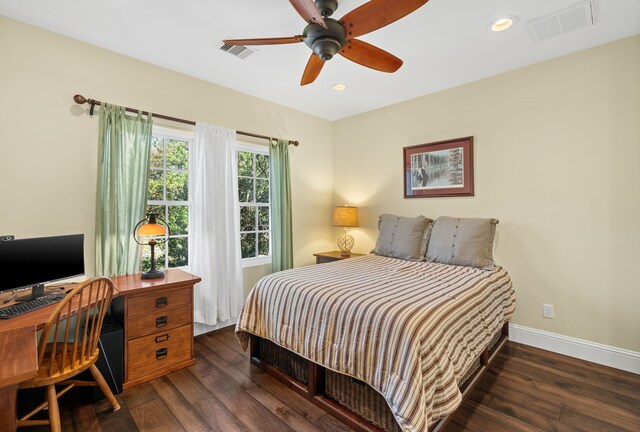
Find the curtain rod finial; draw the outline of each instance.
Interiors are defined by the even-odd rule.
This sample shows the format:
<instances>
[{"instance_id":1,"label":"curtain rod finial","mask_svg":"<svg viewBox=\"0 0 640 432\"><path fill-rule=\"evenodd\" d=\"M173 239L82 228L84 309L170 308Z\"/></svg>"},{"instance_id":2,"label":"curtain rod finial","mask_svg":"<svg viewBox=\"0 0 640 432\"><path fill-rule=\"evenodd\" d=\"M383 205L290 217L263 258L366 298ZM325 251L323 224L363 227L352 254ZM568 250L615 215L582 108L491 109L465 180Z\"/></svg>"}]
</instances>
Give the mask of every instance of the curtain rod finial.
<instances>
[{"instance_id":1,"label":"curtain rod finial","mask_svg":"<svg viewBox=\"0 0 640 432\"><path fill-rule=\"evenodd\" d=\"M73 100L78 104L84 104L88 101L87 100L84 96L77 94L73 97Z\"/></svg>"},{"instance_id":2,"label":"curtain rod finial","mask_svg":"<svg viewBox=\"0 0 640 432\"><path fill-rule=\"evenodd\" d=\"M299 142L297 141L290 141L290 143L288 144L293 145L296 147L300 146L299 145Z\"/></svg>"}]
</instances>

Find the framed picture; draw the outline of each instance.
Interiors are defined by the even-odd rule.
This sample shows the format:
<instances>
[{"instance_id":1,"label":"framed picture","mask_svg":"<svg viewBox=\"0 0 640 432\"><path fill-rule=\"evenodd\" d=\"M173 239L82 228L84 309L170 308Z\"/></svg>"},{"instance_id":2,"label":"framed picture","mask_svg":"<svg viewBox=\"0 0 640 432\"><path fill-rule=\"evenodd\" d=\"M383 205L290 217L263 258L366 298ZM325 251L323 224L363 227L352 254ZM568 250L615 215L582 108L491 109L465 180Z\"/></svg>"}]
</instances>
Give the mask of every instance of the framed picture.
<instances>
[{"instance_id":1,"label":"framed picture","mask_svg":"<svg viewBox=\"0 0 640 432\"><path fill-rule=\"evenodd\" d=\"M473 177L473 137L461 138L403 148L404 198L468 196L474 196Z\"/></svg>"}]
</instances>

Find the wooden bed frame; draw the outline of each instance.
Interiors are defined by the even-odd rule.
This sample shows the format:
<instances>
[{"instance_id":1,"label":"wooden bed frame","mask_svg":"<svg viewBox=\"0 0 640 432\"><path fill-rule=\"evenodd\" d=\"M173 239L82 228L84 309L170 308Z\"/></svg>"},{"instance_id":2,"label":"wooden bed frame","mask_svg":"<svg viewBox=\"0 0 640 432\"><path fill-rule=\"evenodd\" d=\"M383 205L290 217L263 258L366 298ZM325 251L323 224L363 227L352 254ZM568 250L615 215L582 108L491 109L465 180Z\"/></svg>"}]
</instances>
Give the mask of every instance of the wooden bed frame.
<instances>
[{"instance_id":1,"label":"wooden bed frame","mask_svg":"<svg viewBox=\"0 0 640 432\"><path fill-rule=\"evenodd\" d=\"M251 334L251 362L307 398L313 403L355 430L361 432L385 432L382 429L352 410L328 396L325 391L325 368L311 361L303 360L308 363L308 385L290 376L275 365L262 358L260 352L260 338ZM474 388L484 374L491 365L508 340L509 327L508 322L503 325L496 342L486 348L479 356L479 366L465 381L461 387L463 401ZM429 432L442 432L452 418L455 412L440 420L429 428Z\"/></svg>"}]
</instances>

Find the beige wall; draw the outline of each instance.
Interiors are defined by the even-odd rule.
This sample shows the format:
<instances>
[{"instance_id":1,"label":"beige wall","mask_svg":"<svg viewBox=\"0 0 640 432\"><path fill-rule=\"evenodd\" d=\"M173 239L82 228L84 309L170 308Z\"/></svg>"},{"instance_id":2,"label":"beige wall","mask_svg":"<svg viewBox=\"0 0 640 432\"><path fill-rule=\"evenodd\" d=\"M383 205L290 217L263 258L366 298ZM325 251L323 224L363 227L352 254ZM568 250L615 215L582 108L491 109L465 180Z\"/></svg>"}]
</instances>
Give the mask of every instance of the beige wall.
<instances>
[{"instance_id":1,"label":"beige wall","mask_svg":"<svg viewBox=\"0 0 640 432\"><path fill-rule=\"evenodd\" d=\"M495 249L496 261L510 271L517 292L518 304L514 323L640 352L640 169L640 36L620 41L339 121L334 124L334 203L360 205L362 229L354 230L357 251L364 252L375 246L377 215L386 212L409 216L421 214L433 218L443 215L467 217L494 217L500 219ZM460 198L403 199L402 147L471 135L475 137L475 197ZM556 319L542 318L541 303L555 304Z\"/></svg>"},{"instance_id":2,"label":"beige wall","mask_svg":"<svg viewBox=\"0 0 640 432\"><path fill-rule=\"evenodd\" d=\"M97 149L97 120L70 100L75 93L225 127L297 139L303 144L291 151L294 207L294 249L296 266L312 263L314 252L334 249L335 232L330 225L331 205L347 203L361 206L361 228L354 230L357 252L367 252L375 245L377 216L381 213L496 217L500 219L495 252L497 261L511 272L519 299L514 323L625 348L640 352L640 247L640 169L640 37L635 37L333 123L39 29L0 17L0 233L23 237L81 232L86 233L88 275L93 273L93 257ZM468 135L475 136L476 196L468 198L402 199L401 147ZM268 266L245 268L245 292L268 270ZM556 320L541 318L541 302L555 304Z\"/></svg>"},{"instance_id":3,"label":"beige wall","mask_svg":"<svg viewBox=\"0 0 640 432\"><path fill-rule=\"evenodd\" d=\"M313 263L313 253L331 248L332 227L327 223L332 207L332 126L330 122L265 101L5 18L0 17L0 234L14 234L18 237L55 235L80 232L85 234L87 274L94 273L94 232L98 118L88 116L86 107L73 104L72 96L77 93L118 104L136 107L178 117L206 122L224 127L299 140L301 145L291 150L295 266ZM259 275L267 272L269 268L261 267L245 269L247 291Z\"/></svg>"}]
</instances>

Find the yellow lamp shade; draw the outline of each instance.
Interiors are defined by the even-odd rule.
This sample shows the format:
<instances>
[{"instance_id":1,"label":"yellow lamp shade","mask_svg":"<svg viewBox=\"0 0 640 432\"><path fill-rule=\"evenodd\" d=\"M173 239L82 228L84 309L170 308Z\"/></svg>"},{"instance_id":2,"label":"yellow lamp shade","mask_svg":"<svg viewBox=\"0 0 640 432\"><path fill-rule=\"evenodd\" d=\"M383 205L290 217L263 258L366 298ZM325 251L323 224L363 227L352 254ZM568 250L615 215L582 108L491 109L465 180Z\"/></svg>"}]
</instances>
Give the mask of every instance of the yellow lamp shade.
<instances>
[{"instance_id":1,"label":"yellow lamp shade","mask_svg":"<svg viewBox=\"0 0 640 432\"><path fill-rule=\"evenodd\" d=\"M160 224L156 223L148 223L141 226L138 230L138 236L166 236L166 230L164 226Z\"/></svg>"},{"instance_id":2,"label":"yellow lamp shade","mask_svg":"<svg viewBox=\"0 0 640 432\"><path fill-rule=\"evenodd\" d=\"M357 207L353 207L344 205L346 206L337 206L334 211L333 218L333 225L340 227L359 227L358 211Z\"/></svg>"}]
</instances>

